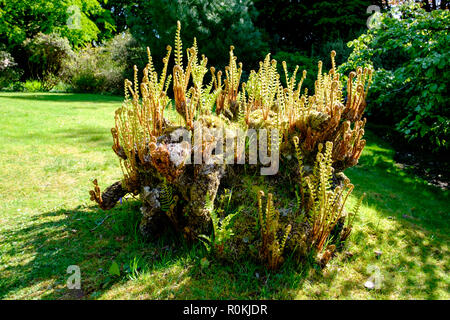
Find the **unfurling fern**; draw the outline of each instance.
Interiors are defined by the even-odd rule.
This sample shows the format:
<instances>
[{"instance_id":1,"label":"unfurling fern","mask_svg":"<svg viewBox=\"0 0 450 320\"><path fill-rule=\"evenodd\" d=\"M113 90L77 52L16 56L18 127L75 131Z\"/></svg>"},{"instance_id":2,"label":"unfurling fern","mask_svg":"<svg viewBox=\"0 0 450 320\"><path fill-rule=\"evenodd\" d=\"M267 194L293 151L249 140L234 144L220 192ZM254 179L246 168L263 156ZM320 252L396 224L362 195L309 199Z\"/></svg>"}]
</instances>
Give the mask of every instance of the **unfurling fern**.
<instances>
[{"instance_id":1,"label":"unfurling fern","mask_svg":"<svg viewBox=\"0 0 450 320\"><path fill-rule=\"evenodd\" d=\"M299 171L300 184L299 184L301 196L301 203L305 203L305 198L304 193L307 186L306 184L304 168L303 163L303 158L299 145L299 138L296 136L294 136L293 139L296 155L298 161Z\"/></svg>"},{"instance_id":2,"label":"unfurling fern","mask_svg":"<svg viewBox=\"0 0 450 320\"><path fill-rule=\"evenodd\" d=\"M182 49L182 42L180 32L181 34L181 25L180 21L177 21L177 27L175 41L175 64L181 67L183 66L182 63L183 54Z\"/></svg>"},{"instance_id":3,"label":"unfurling fern","mask_svg":"<svg viewBox=\"0 0 450 320\"><path fill-rule=\"evenodd\" d=\"M274 208L273 201L273 195L269 192L267 199L265 214L263 216L262 199L264 193L261 189L258 194L258 206L259 222L261 233L262 242L261 253L262 258L267 262L268 268L273 270L278 269L284 260L282 256L287 239L288 236L292 228L291 223L287 226L282 238L279 241L277 234L279 230L279 212Z\"/></svg>"},{"instance_id":4,"label":"unfurling fern","mask_svg":"<svg viewBox=\"0 0 450 320\"><path fill-rule=\"evenodd\" d=\"M344 216L343 212L345 204L354 187L348 178L340 185L333 189L331 188L332 176L332 160L331 160L333 144L327 141L324 152L322 153L323 145L319 144L319 150L316 158L316 162L312 174L305 178L307 187L308 201L308 219L311 226L310 240L312 245L320 252L336 225Z\"/></svg>"},{"instance_id":5,"label":"unfurling fern","mask_svg":"<svg viewBox=\"0 0 450 320\"><path fill-rule=\"evenodd\" d=\"M247 128L247 126L245 112L245 104L246 106L245 98L245 94L239 94L237 100L239 101L238 106L239 110L238 108L237 121L236 121L241 127L246 128Z\"/></svg>"},{"instance_id":6,"label":"unfurling fern","mask_svg":"<svg viewBox=\"0 0 450 320\"><path fill-rule=\"evenodd\" d=\"M350 234L352 230L353 224L355 217L358 213L361 206L363 200L366 194L364 193L359 199L355 205L352 211L346 216L346 220L342 231L340 241L344 241L347 239Z\"/></svg>"}]
</instances>

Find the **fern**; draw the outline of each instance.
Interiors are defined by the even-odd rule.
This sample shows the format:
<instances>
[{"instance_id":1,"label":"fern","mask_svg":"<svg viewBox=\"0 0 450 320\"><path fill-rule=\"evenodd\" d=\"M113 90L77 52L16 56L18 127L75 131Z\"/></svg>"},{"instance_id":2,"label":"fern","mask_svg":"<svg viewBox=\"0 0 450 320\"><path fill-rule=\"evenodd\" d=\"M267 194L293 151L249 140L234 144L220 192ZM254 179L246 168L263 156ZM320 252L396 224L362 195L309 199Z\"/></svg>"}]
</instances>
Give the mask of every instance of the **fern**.
<instances>
[{"instance_id":1,"label":"fern","mask_svg":"<svg viewBox=\"0 0 450 320\"><path fill-rule=\"evenodd\" d=\"M182 61L183 55L182 47L181 32L181 25L180 21L177 21L177 27L175 39L175 64L181 67L183 67Z\"/></svg>"},{"instance_id":2,"label":"fern","mask_svg":"<svg viewBox=\"0 0 450 320\"><path fill-rule=\"evenodd\" d=\"M214 205L211 199L207 193L205 203L205 209L207 209L210 214L211 219L213 227L212 236L200 235L201 240L204 244L209 252L216 252L222 254L226 243L234 234L232 227L232 221L235 217L241 211L239 209L233 213L226 215L222 220L217 213L224 213L224 201L228 196L228 201L230 201L231 193L227 193L221 197L218 208L214 210Z\"/></svg>"},{"instance_id":3,"label":"fern","mask_svg":"<svg viewBox=\"0 0 450 320\"><path fill-rule=\"evenodd\" d=\"M238 108L239 108L237 118L237 122L241 127L246 128L247 126L245 112L245 104L246 106L245 99L245 93L243 92L241 93L239 93L238 96L237 100L239 101Z\"/></svg>"},{"instance_id":4,"label":"fern","mask_svg":"<svg viewBox=\"0 0 450 320\"><path fill-rule=\"evenodd\" d=\"M283 236L280 241L277 236L279 229L279 212L274 208L273 201L273 196L270 192L267 197L265 213L263 215L262 200L263 195L264 197L264 193L261 189L258 194L258 206L259 222L262 241L261 254L262 258L266 260L268 268L273 270L278 269L284 260L282 256L289 232L290 234L292 227L289 223L284 232Z\"/></svg>"},{"instance_id":5,"label":"fern","mask_svg":"<svg viewBox=\"0 0 450 320\"><path fill-rule=\"evenodd\" d=\"M355 205L352 211L347 215L344 227L342 231L340 241L344 241L347 239L351 232L353 227L353 223L355 218L359 211L362 204L362 202L366 194L364 193L359 199Z\"/></svg>"},{"instance_id":6,"label":"fern","mask_svg":"<svg viewBox=\"0 0 450 320\"><path fill-rule=\"evenodd\" d=\"M169 184L168 186L166 179L164 179L163 182L160 197L161 210L164 212L168 212L171 208L174 202L174 198L172 192L172 188Z\"/></svg>"},{"instance_id":7,"label":"fern","mask_svg":"<svg viewBox=\"0 0 450 320\"><path fill-rule=\"evenodd\" d=\"M331 232L339 220L343 215L344 206L348 198L354 187L347 178L342 185L333 189L331 188L332 176L332 163L331 159L333 144L327 141L324 152L322 152L323 146L319 144L319 151L317 155L315 164L312 175L305 178L308 196L308 220L312 228L310 236L311 243L320 251L323 247L329 237Z\"/></svg>"},{"instance_id":8,"label":"fern","mask_svg":"<svg viewBox=\"0 0 450 320\"><path fill-rule=\"evenodd\" d=\"M220 72L211 67L212 79L208 84L204 84L208 59L203 55L200 59L196 38L191 48L184 49L181 37L181 24L177 22L173 58L171 57L172 47L168 46L161 73L156 73L150 50L148 48L148 60L141 83L138 83L138 69L134 67L133 79L125 81L125 102L115 113L115 126L112 131L114 144L113 150L119 157L124 176L122 187L137 194L140 189L141 174L148 174L150 166L169 179L174 176L147 159L156 159L155 153L164 151L163 143L156 145L157 139L164 133L169 122L164 117L164 110L174 102L175 108L187 127L192 130L194 121L203 115L211 115L215 103L217 116L228 126L242 126L244 130L258 128L279 129L279 150L272 135L267 146L271 152L293 152L289 142L293 138L298 165L299 181L295 192L298 212L294 227L307 218L312 228L311 243L319 249L328 242L330 230L343 215L344 204L353 187L348 180L343 185L333 188L332 180L334 167L341 171L357 162L365 143L363 139L365 121L362 117L365 106L365 98L371 82L372 70L359 68L350 74L347 84L347 100L344 104L342 83L336 71L335 52L331 53L331 69L327 74L322 71L323 64L319 62L315 90L301 89L306 76L305 70L298 85L296 79L299 67L290 76L286 63L282 63L286 85L281 85L276 61L268 54L260 64L258 72L251 70L247 81L241 85L242 65L234 54L234 48L230 46L229 63L224 72L224 81ZM272 194L268 194L265 211L262 207L264 193L259 193L258 198L258 224L263 242L262 254L270 268L276 268L281 264L283 252L292 227L279 225L279 213L274 206ZM204 203L212 219L212 236L204 236L213 250L222 250L224 245L233 235L231 225L236 213L226 214L221 199L216 210L210 198ZM177 225L177 216L173 211L177 198L171 185L164 179L161 187L160 198L161 209ZM346 217L343 236L350 232L356 215L361 205L362 198ZM100 191L96 189L91 194L93 200L101 202ZM173 80L173 99L168 98L167 90ZM172 72L168 72L168 64L174 65ZM305 168L313 163L312 173ZM246 138L245 143L247 149L249 143Z\"/></svg>"},{"instance_id":9,"label":"fern","mask_svg":"<svg viewBox=\"0 0 450 320\"><path fill-rule=\"evenodd\" d=\"M294 136L293 139L296 155L297 160L298 162L299 174L300 182L299 187L300 185L301 198L301 202L304 203L305 199L304 191L307 187L307 183L305 179L305 175L303 162L303 158L299 145L299 138L296 136Z\"/></svg>"}]
</instances>

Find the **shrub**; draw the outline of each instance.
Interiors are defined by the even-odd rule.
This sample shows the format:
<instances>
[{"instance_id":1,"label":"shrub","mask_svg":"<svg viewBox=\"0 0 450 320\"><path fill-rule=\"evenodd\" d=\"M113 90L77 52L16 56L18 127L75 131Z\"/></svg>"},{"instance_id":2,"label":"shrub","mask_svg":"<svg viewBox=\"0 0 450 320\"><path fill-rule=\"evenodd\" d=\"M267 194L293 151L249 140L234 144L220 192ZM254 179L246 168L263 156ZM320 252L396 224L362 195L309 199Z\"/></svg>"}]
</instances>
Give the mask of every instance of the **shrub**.
<instances>
[{"instance_id":1,"label":"shrub","mask_svg":"<svg viewBox=\"0 0 450 320\"><path fill-rule=\"evenodd\" d=\"M105 43L102 48L102 54L106 55L107 59L114 61L116 65L120 67L117 70L121 72L123 76L118 89L122 94L123 88L123 79L131 79L133 76L133 66L136 65L141 70L145 68L145 62L147 59L147 51L128 31L117 35Z\"/></svg>"},{"instance_id":2,"label":"shrub","mask_svg":"<svg viewBox=\"0 0 450 320\"><path fill-rule=\"evenodd\" d=\"M108 41L102 45L97 47L88 46L80 50L70 59L66 60L66 69L64 73L64 80L70 83L76 91L83 92L101 92L118 93L123 91L123 82L126 77L132 77L133 73L129 71L134 64L143 67L142 62L147 55L146 51L142 48L128 32L118 35Z\"/></svg>"},{"instance_id":3,"label":"shrub","mask_svg":"<svg viewBox=\"0 0 450 320\"><path fill-rule=\"evenodd\" d=\"M318 47L313 47L312 56L316 57L320 60L326 65L331 65L331 61L329 53L334 50L336 54L335 60L337 65L340 65L347 61L348 58L352 51L352 49L347 46L347 42L340 38L336 38L336 39L328 41L323 43Z\"/></svg>"},{"instance_id":4,"label":"shrub","mask_svg":"<svg viewBox=\"0 0 450 320\"><path fill-rule=\"evenodd\" d=\"M5 51L0 51L0 89L12 86L10 85L19 80L22 74L22 70L17 68L17 64L11 54Z\"/></svg>"},{"instance_id":5,"label":"shrub","mask_svg":"<svg viewBox=\"0 0 450 320\"><path fill-rule=\"evenodd\" d=\"M38 33L34 38L25 40L24 45L29 54L29 59L30 69L32 76L43 80L44 87L49 90L54 85L57 83L57 76L59 75L65 60L73 56L73 52L68 40L56 33L46 34Z\"/></svg>"},{"instance_id":6,"label":"shrub","mask_svg":"<svg viewBox=\"0 0 450 320\"><path fill-rule=\"evenodd\" d=\"M65 93L72 92L73 90L72 86L68 84L61 81L60 81L55 85L54 85L50 92L61 93Z\"/></svg>"},{"instance_id":7,"label":"shrub","mask_svg":"<svg viewBox=\"0 0 450 320\"><path fill-rule=\"evenodd\" d=\"M0 90L6 92L19 92L23 91L23 83L19 81L14 81L16 82L10 82L9 85L6 86L1 89Z\"/></svg>"},{"instance_id":8,"label":"shrub","mask_svg":"<svg viewBox=\"0 0 450 320\"><path fill-rule=\"evenodd\" d=\"M63 74L64 74L64 79L72 85L75 91L84 92L94 92L98 91L99 86L103 84L103 79L100 78L97 66L97 62L98 58L96 54L98 50L88 45L87 47L77 52L74 57L66 61Z\"/></svg>"},{"instance_id":9,"label":"shrub","mask_svg":"<svg viewBox=\"0 0 450 320\"><path fill-rule=\"evenodd\" d=\"M405 4L381 15L377 24L365 34L348 44L354 49L345 65L341 66L340 71L345 72L364 62L367 66L373 66L376 70L372 90L368 98L371 102L368 111L374 118L385 123L395 125L396 130L405 138L412 143L425 149L437 152L448 150L450 118L448 89L450 78L450 36L448 32L448 26L450 22L450 13L446 10L435 10L429 13L417 5Z\"/></svg>"},{"instance_id":10,"label":"shrub","mask_svg":"<svg viewBox=\"0 0 450 320\"><path fill-rule=\"evenodd\" d=\"M26 92L42 92L46 91L41 81L37 80L26 80L22 85L23 91Z\"/></svg>"},{"instance_id":11,"label":"shrub","mask_svg":"<svg viewBox=\"0 0 450 320\"><path fill-rule=\"evenodd\" d=\"M40 31L46 33L56 32L69 39L69 42L76 47L82 46L95 40L101 39L102 37L109 38L115 29L111 11L103 7L105 1L91 0L76 0L71 1L63 0L2 0L0 5L1 9L0 20L0 42L7 43L13 47L22 44L26 38L34 35Z\"/></svg>"},{"instance_id":12,"label":"shrub","mask_svg":"<svg viewBox=\"0 0 450 320\"><path fill-rule=\"evenodd\" d=\"M78 92L114 92L122 82L122 68L124 67L119 66L107 56L102 54L101 48L89 46L80 50L75 57L67 61L64 74L64 79Z\"/></svg>"}]
</instances>

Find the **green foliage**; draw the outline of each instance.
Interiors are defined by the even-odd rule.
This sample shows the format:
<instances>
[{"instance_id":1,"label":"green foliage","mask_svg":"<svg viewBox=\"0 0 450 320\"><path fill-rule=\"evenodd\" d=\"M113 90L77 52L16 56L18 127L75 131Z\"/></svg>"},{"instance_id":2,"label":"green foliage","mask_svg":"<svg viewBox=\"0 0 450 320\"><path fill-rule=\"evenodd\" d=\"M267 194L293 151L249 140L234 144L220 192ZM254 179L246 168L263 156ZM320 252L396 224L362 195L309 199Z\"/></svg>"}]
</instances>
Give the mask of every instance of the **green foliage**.
<instances>
[{"instance_id":1,"label":"green foliage","mask_svg":"<svg viewBox=\"0 0 450 320\"><path fill-rule=\"evenodd\" d=\"M347 41L345 41L341 38L337 38L325 42L320 44L320 46L313 46L311 56L315 57L315 61L323 61L324 65L331 65L330 52L334 50L336 52L335 61L336 65L340 65L345 62L346 62L348 58L352 51L352 49L347 45Z\"/></svg>"},{"instance_id":2,"label":"green foliage","mask_svg":"<svg viewBox=\"0 0 450 320\"><path fill-rule=\"evenodd\" d=\"M64 77L73 87L75 91L82 92L100 92L104 84L105 80L102 76L99 67L101 61L98 49L90 46L87 47L79 51L76 56L66 62L64 73Z\"/></svg>"},{"instance_id":3,"label":"green foliage","mask_svg":"<svg viewBox=\"0 0 450 320\"><path fill-rule=\"evenodd\" d=\"M113 261L109 269L109 274L112 276L120 276L120 268L117 262L115 261Z\"/></svg>"},{"instance_id":4,"label":"green foliage","mask_svg":"<svg viewBox=\"0 0 450 320\"><path fill-rule=\"evenodd\" d=\"M109 11L102 8L99 1L95 0L72 0L68 1L62 0L0 0L0 41L4 42L13 47L20 45L27 38L31 38L35 35L40 32L47 34L55 32L68 39L71 44L76 47L83 45L92 41L111 37L114 27L114 22Z\"/></svg>"},{"instance_id":5,"label":"green foliage","mask_svg":"<svg viewBox=\"0 0 450 320\"><path fill-rule=\"evenodd\" d=\"M174 200L172 190L172 188L167 182L165 178L162 185L162 189L160 197L161 210L167 213L174 202Z\"/></svg>"},{"instance_id":6,"label":"green foliage","mask_svg":"<svg viewBox=\"0 0 450 320\"><path fill-rule=\"evenodd\" d=\"M104 42L101 47L101 53L103 58L113 62L114 68L123 75L122 79L133 79L133 66L136 65L140 71L145 68L148 57L146 48L139 43L132 35L129 31L125 31ZM120 88L116 88L122 92L123 88L123 83L120 83Z\"/></svg>"},{"instance_id":7,"label":"green foliage","mask_svg":"<svg viewBox=\"0 0 450 320\"><path fill-rule=\"evenodd\" d=\"M363 201L366 195L366 193L363 193L359 199L354 206L354 207L351 212L349 212L346 218L346 223L345 228L349 229L350 230L353 226L355 219L355 218L359 211L361 207Z\"/></svg>"},{"instance_id":8,"label":"green foliage","mask_svg":"<svg viewBox=\"0 0 450 320\"><path fill-rule=\"evenodd\" d=\"M50 92L59 93L68 93L73 91L73 90L72 86L68 84L61 81L58 81L53 87L50 91Z\"/></svg>"},{"instance_id":9,"label":"green foliage","mask_svg":"<svg viewBox=\"0 0 450 320\"><path fill-rule=\"evenodd\" d=\"M448 90L450 78L450 36L448 32L450 17L448 10L436 10L428 12L416 5L403 5L381 15L375 27L348 44L354 49L347 62L339 70L344 73L357 65L372 65L376 70L372 88L368 98L368 113L380 121L395 124L397 130L409 141L430 150L438 152L448 150L450 119Z\"/></svg>"},{"instance_id":10,"label":"green foliage","mask_svg":"<svg viewBox=\"0 0 450 320\"><path fill-rule=\"evenodd\" d=\"M22 85L23 91L26 92L41 92L46 91L41 81L37 80L26 80Z\"/></svg>"},{"instance_id":11,"label":"green foliage","mask_svg":"<svg viewBox=\"0 0 450 320\"><path fill-rule=\"evenodd\" d=\"M366 21L369 15L365 12L368 6L375 4L380 1L358 0L345 0L325 1L309 0L295 1L273 0L256 0L254 2L259 14L256 20L256 25L266 31L266 36L271 44L272 50L277 48L287 51L296 51L301 50L309 52L313 46L319 49L326 41L333 41L339 38L343 39L347 41L353 38L361 29L365 28Z\"/></svg>"},{"instance_id":12,"label":"green foliage","mask_svg":"<svg viewBox=\"0 0 450 320\"><path fill-rule=\"evenodd\" d=\"M202 53L208 57L211 64L222 68L228 59L227 53L230 45L234 45L237 49L237 54L241 57L244 64L250 67L256 66L257 60L262 52L267 51L267 47L262 40L262 36L251 20L256 13L251 6L251 2L247 0L241 1L235 0L227 1L215 0L171 1L158 0L148 1L139 0L132 5L127 5L124 9L126 13L127 23L133 35L143 44L151 48L156 66L161 66L161 61L165 55L165 48L161 44L172 43L178 19L183 26L181 39L184 44L191 44L195 36Z\"/></svg>"},{"instance_id":13,"label":"green foliage","mask_svg":"<svg viewBox=\"0 0 450 320\"><path fill-rule=\"evenodd\" d=\"M344 207L348 197L354 189L354 185L350 183L350 179L345 179L342 184L332 188L333 171L331 158L333 146L332 142L327 142L325 148L324 152L322 152L323 145L319 145L319 151L317 155L315 164L312 174L305 178L307 189L308 198L307 202L308 214L308 219L312 229L310 237L311 244L316 247L319 252L327 242L332 231L340 219L345 217L344 211ZM354 218L359 209L360 203L355 209L354 213L348 216L347 219Z\"/></svg>"},{"instance_id":14,"label":"green foliage","mask_svg":"<svg viewBox=\"0 0 450 320\"><path fill-rule=\"evenodd\" d=\"M279 268L284 261L283 252L286 244L287 238L290 233L292 228L291 224L288 224L284 230L280 225L279 220L280 215L279 211L275 209L273 202L273 196L270 192L267 196L266 210L263 210L262 199L265 193L261 190L258 194L258 220L262 243L261 249L260 253L268 268L274 270ZM277 235L281 232L282 236L280 237Z\"/></svg>"},{"instance_id":15,"label":"green foliage","mask_svg":"<svg viewBox=\"0 0 450 320\"><path fill-rule=\"evenodd\" d=\"M129 32L124 32L96 47L90 46L81 49L69 58L65 60L65 68L62 77L63 80L71 84L76 92L106 92L118 94L123 92L123 83L126 78L130 79L134 78L132 67L135 65L144 67L147 56L146 50L138 44Z\"/></svg>"},{"instance_id":16,"label":"green foliage","mask_svg":"<svg viewBox=\"0 0 450 320\"><path fill-rule=\"evenodd\" d=\"M130 259L129 263L124 265L124 269L126 273L127 273L130 280L136 280L139 276L142 268L141 267L142 263L139 257L136 256L132 258L134 259Z\"/></svg>"},{"instance_id":17,"label":"green foliage","mask_svg":"<svg viewBox=\"0 0 450 320\"><path fill-rule=\"evenodd\" d=\"M63 66L65 60L73 56L73 51L67 38L62 37L56 33L47 34L39 33L31 39L25 40L23 44L28 53L29 66L32 76L42 79L46 82L51 83L60 72Z\"/></svg>"},{"instance_id":18,"label":"green foliage","mask_svg":"<svg viewBox=\"0 0 450 320\"><path fill-rule=\"evenodd\" d=\"M82 49L73 57L66 61L63 77L69 84L73 86L74 90L78 92L118 92L123 86L123 78L124 66L119 65L118 61L113 61L110 55L104 53L103 49L90 46Z\"/></svg>"},{"instance_id":19,"label":"green foliage","mask_svg":"<svg viewBox=\"0 0 450 320\"><path fill-rule=\"evenodd\" d=\"M276 61L286 61L288 71L291 75L295 69L298 64L300 70L306 70L308 75L312 76L306 77L304 81L304 87L309 88L313 88L314 86L315 77L313 75L317 74L317 63L318 59L314 57L310 57L304 52L299 51L295 52L278 51L273 57ZM277 65L278 73L284 74L281 63ZM302 72L297 73L296 80L299 81L302 76ZM285 77L280 77L281 82L285 85ZM329 57L329 51L328 54Z\"/></svg>"},{"instance_id":20,"label":"green foliage","mask_svg":"<svg viewBox=\"0 0 450 320\"><path fill-rule=\"evenodd\" d=\"M225 209L229 208L229 204L231 199L232 193L227 190L224 195L222 195L219 201L218 207L214 210L214 205L209 196L207 196L206 201L206 207L210 213L213 229L211 236L201 235L199 236L208 242L202 241L208 250L208 251L220 254L224 253L226 242L231 239L234 234L232 227L232 222L234 218L238 215L240 210L228 214L223 217Z\"/></svg>"},{"instance_id":21,"label":"green foliage","mask_svg":"<svg viewBox=\"0 0 450 320\"><path fill-rule=\"evenodd\" d=\"M9 84L2 88L0 90L4 92L18 92L23 91L23 83L19 81L15 81L13 82L9 82Z\"/></svg>"}]
</instances>

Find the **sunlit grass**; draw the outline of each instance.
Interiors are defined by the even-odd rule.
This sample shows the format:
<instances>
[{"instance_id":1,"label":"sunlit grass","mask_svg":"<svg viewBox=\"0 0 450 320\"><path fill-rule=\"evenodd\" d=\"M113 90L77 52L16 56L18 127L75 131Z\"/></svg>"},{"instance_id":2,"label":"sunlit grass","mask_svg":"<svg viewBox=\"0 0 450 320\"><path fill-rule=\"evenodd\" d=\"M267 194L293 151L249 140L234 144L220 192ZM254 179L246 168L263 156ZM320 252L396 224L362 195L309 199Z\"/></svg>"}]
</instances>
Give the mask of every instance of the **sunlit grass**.
<instances>
[{"instance_id":1,"label":"sunlit grass","mask_svg":"<svg viewBox=\"0 0 450 320\"><path fill-rule=\"evenodd\" d=\"M368 143L359 165L346 171L356 187L349 205L353 205L360 194L366 192L367 196L346 249L331 261L325 271L309 265L300 266L288 261L278 273L269 272L262 267L249 262L222 264L211 259L209 267L201 268L200 260L207 254L201 245L189 246L179 237L170 235L154 243L145 242L138 232L139 204L131 198L108 213L98 209L89 201L88 191L93 178L98 178L102 188L119 179L121 175L117 158L111 150L112 140L109 129L113 126L114 111L122 101L121 97L73 94L44 94L2 93L0 97L0 196L0 298L13 299L112 299L349 299L449 299L449 194L405 173L395 165L392 148L368 132ZM82 291L67 290L68 265L80 265L82 281ZM382 278L380 290L367 290L363 283L378 270ZM140 262L137 278L132 277L127 267L136 256ZM121 276L111 276L108 271L114 260L121 266ZM261 181L248 178L249 188L255 188ZM378 260L373 250L383 251ZM106 217L105 223L96 227Z\"/></svg>"}]
</instances>

